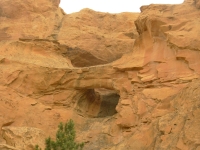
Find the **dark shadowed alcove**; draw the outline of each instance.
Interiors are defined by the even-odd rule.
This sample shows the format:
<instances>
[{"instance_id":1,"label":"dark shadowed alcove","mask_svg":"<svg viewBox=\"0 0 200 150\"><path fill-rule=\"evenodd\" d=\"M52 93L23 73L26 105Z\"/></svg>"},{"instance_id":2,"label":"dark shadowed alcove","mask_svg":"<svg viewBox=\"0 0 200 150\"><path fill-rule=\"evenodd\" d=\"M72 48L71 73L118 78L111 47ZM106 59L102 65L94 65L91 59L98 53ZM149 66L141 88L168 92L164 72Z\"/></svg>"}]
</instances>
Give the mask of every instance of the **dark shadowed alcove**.
<instances>
[{"instance_id":1,"label":"dark shadowed alcove","mask_svg":"<svg viewBox=\"0 0 200 150\"><path fill-rule=\"evenodd\" d=\"M76 106L76 109L80 115L91 117L104 117L111 116L117 113L115 108L116 108L117 105L120 97L117 93L116 91L112 90L105 89L101 88L102 89L90 89L84 92L84 93L79 99Z\"/></svg>"}]
</instances>

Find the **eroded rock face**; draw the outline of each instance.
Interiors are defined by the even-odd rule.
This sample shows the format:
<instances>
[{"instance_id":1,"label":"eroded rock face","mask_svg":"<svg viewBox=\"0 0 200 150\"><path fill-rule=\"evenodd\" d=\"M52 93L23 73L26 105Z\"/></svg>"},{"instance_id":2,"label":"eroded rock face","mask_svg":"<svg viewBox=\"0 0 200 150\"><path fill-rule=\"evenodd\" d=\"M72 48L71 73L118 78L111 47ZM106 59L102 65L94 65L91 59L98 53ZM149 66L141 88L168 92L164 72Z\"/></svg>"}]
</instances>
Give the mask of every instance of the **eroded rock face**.
<instances>
[{"instance_id":1,"label":"eroded rock face","mask_svg":"<svg viewBox=\"0 0 200 150\"><path fill-rule=\"evenodd\" d=\"M200 9L200 1L198 0L196 0L195 3L197 8Z\"/></svg>"},{"instance_id":2,"label":"eroded rock face","mask_svg":"<svg viewBox=\"0 0 200 150\"><path fill-rule=\"evenodd\" d=\"M53 39L57 39L60 43L68 46L72 50L67 50L76 58L72 58L72 63L78 67L91 66L108 63L120 58L123 54L131 51L134 45L135 39L138 35L135 27L134 22L137 19L138 15L137 13L131 13L111 14L98 12L88 9L84 9L79 12L67 15L63 17L62 24L57 34L52 37ZM84 59L85 60L91 60L91 63L85 63ZM77 48L83 52L76 52ZM93 60L90 55L94 56ZM71 58L70 54L67 56ZM94 57L96 59L93 61Z\"/></svg>"},{"instance_id":3,"label":"eroded rock face","mask_svg":"<svg viewBox=\"0 0 200 150\"><path fill-rule=\"evenodd\" d=\"M43 138L50 136L55 137L56 128L60 121L65 122L71 118L75 121L77 134L77 141L82 141L86 143L84 149L91 150L107 149L114 150L130 150L135 149L139 150L146 149L152 150L171 149L200 149L200 137L199 133L200 123L200 81L199 77L200 71L199 67L200 63L199 26L199 19L200 11L197 7L198 1L188 0L180 5L151 5L141 7L142 12L136 21L135 15L131 13L126 13L113 15L95 12L87 9L70 15L61 15L61 19L51 19L52 24L60 24L48 31L48 35L44 32L35 32L33 38L11 37L0 41L0 123L1 129L0 146L8 145L22 149L31 149L36 143L42 146L41 139L35 138L35 133L28 132L31 138L26 136L27 130L36 128L45 134ZM55 1L34 1L33 6L42 2L47 2L47 6L34 10L44 15L39 9L47 9L47 13L56 14L59 10ZM119 59L113 62L117 57L119 53L114 50L117 46L122 46L123 50L131 48L130 43L134 44L130 53L124 55ZM133 35L135 35L133 24L134 20L138 34L134 43ZM93 44L102 48L99 52L94 49ZM35 34L40 34L39 39L35 39ZM120 24L124 17L126 24ZM105 50L105 43L111 45ZM121 41L122 45L118 45L117 39ZM91 43L84 40L87 36ZM1 6L7 6L6 0ZM109 41L110 37L108 35L113 36L113 40ZM95 21L88 22L92 17ZM16 21L14 15L11 20ZM102 20L106 24L99 24ZM108 59L110 54L114 58ZM20 4L25 1L16 1ZM104 40L98 37L105 36ZM33 14L28 11L27 15ZM67 33L72 36L65 36ZM76 37L75 40L69 37ZM109 30L115 28L115 31ZM19 30L19 34L23 33ZM111 53L107 53L108 49Z\"/></svg>"},{"instance_id":4,"label":"eroded rock face","mask_svg":"<svg viewBox=\"0 0 200 150\"><path fill-rule=\"evenodd\" d=\"M63 54L71 60L73 65L77 67L91 66L108 63L121 57L125 52L131 52L135 39L138 35L134 23L139 14L134 13L111 14L96 12L92 10L86 9L74 14L66 15L61 8L58 7L59 3L59 0L47 0L37 1L29 0L27 1L23 0L19 0L11 2L7 0L4 1L0 2L0 41L8 40L29 39L43 39L56 40L62 44L60 47Z\"/></svg>"},{"instance_id":5,"label":"eroded rock face","mask_svg":"<svg viewBox=\"0 0 200 150\"><path fill-rule=\"evenodd\" d=\"M39 144L42 147L40 148L44 148L45 142L44 138L45 138L44 134L42 130L36 128L26 127L3 127L2 130L2 136L6 141L7 144L12 146L21 150L30 150L34 149L35 145Z\"/></svg>"},{"instance_id":6,"label":"eroded rock face","mask_svg":"<svg viewBox=\"0 0 200 150\"><path fill-rule=\"evenodd\" d=\"M3 150L20 150L16 148L5 144L0 144L0 149Z\"/></svg>"},{"instance_id":7,"label":"eroded rock face","mask_svg":"<svg viewBox=\"0 0 200 150\"><path fill-rule=\"evenodd\" d=\"M46 38L53 32L54 28L60 20L62 18L63 14L62 9L58 8L59 2L59 0L41 0L43 1L35 0L19 0L13 1L5 0L0 2L0 23L1 21L0 30L0 40L6 40L22 38Z\"/></svg>"}]
</instances>

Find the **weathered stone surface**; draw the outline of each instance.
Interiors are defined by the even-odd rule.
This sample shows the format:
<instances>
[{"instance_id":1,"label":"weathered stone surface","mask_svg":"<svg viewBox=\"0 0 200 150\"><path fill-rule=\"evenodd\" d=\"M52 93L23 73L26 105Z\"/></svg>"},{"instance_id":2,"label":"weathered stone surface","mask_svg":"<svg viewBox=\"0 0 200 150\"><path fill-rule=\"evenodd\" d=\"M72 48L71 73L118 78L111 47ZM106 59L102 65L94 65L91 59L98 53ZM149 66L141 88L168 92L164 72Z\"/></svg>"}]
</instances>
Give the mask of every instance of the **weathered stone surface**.
<instances>
[{"instance_id":1,"label":"weathered stone surface","mask_svg":"<svg viewBox=\"0 0 200 150\"><path fill-rule=\"evenodd\" d=\"M2 137L6 140L6 144L10 145L17 148L21 150L30 150L34 149L35 145L37 145L37 144L42 148L44 148L45 142L44 138L45 138L44 134L42 130L36 128L26 127L3 127L2 130Z\"/></svg>"},{"instance_id":2,"label":"weathered stone surface","mask_svg":"<svg viewBox=\"0 0 200 150\"><path fill-rule=\"evenodd\" d=\"M27 1L23 0L11 1L13 2L7 0L0 2L0 41L5 40L18 40L19 38L26 39L43 39L58 40L62 45L62 50L65 56L69 57L73 65L79 67L87 66L91 66L108 63L113 61L121 57L125 53L131 51L136 37L138 36L134 23L137 18L139 14L134 13L130 13L112 14L96 12L89 9L85 9L77 13L66 15L65 14L62 9L58 8L59 2L61 0L41 0L43 1L35 0L37 1L29 0Z\"/></svg>"},{"instance_id":3,"label":"weathered stone surface","mask_svg":"<svg viewBox=\"0 0 200 150\"><path fill-rule=\"evenodd\" d=\"M199 10L200 8L200 1L198 0L196 0L195 2L196 4L196 6Z\"/></svg>"},{"instance_id":4,"label":"weathered stone surface","mask_svg":"<svg viewBox=\"0 0 200 150\"><path fill-rule=\"evenodd\" d=\"M57 43L52 42L54 41L42 40L43 41L37 40L31 40L23 41L19 40L21 41L0 41L1 48L0 55L0 59L2 64L10 63L8 62L11 61L18 63L28 64L32 64L45 67L56 68L68 68L72 67L70 60L61 56L61 51L60 53L58 46L57 48ZM15 74L17 77L20 73L21 72L16 72ZM11 69L8 70L11 71ZM10 82L12 81L7 81Z\"/></svg>"},{"instance_id":5,"label":"weathered stone surface","mask_svg":"<svg viewBox=\"0 0 200 150\"><path fill-rule=\"evenodd\" d=\"M55 27L63 16L63 12L59 7L58 9L59 1L61 0L41 0L43 1L35 0L19 0L13 1L5 0L0 2L0 23L1 21L0 29L0 40L8 40L12 39L14 40L20 38L47 38L53 31Z\"/></svg>"},{"instance_id":6,"label":"weathered stone surface","mask_svg":"<svg viewBox=\"0 0 200 150\"><path fill-rule=\"evenodd\" d=\"M0 144L0 149L3 150L21 150L14 147L4 144Z\"/></svg>"},{"instance_id":7,"label":"weathered stone surface","mask_svg":"<svg viewBox=\"0 0 200 150\"><path fill-rule=\"evenodd\" d=\"M138 15L137 13L129 13L111 14L98 12L88 9L84 9L79 12L64 16L59 32L55 39L56 39L62 44L66 45L71 48L70 53L75 53L78 58L73 58L73 64L79 67L95 65L100 64L104 64L120 58L123 54L131 51L136 37L138 36L136 29L133 22L137 19ZM88 64L83 61L88 59L92 61L92 62ZM78 48L83 51L78 53L77 54L76 50ZM91 54L95 58L95 62L91 58ZM85 54L80 55L84 52ZM81 60L82 64L79 63Z\"/></svg>"},{"instance_id":8,"label":"weathered stone surface","mask_svg":"<svg viewBox=\"0 0 200 150\"><path fill-rule=\"evenodd\" d=\"M112 14L101 13L86 9L78 13L65 15L59 8L57 1L29 1L17 0L10 5L19 4L15 8L22 7L18 14L13 13L8 6L8 1L0 2L0 7L5 11L0 13L0 20L5 19L4 23L0 25L0 33L3 38L0 42L0 121L1 133L0 139L1 143L22 149L31 149L34 144L43 144L39 142L50 135L55 138L56 128L60 121L65 122L71 118L75 121L77 133L77 140L86 142L84 149L91 150L107 149L114 150L130 150L135 149L139 150L146 149L152 150L177 149L200 149L200 137L199 133L200 123L200 93L199 64L200 66L199 23L200 8L198 9L198 1L186 0L182 5L156 5L142 6L140 15L132 13ZM36 25L41 23L40 28L33 33L33 29L26 28L17 24L25 18L27 24ZM27 137L27 129L36 129L44 132L44 137L38 140L34 132L28 132L31 138ZM5 32L11 36L6 37L2 26L7 26L11 29L19 29L16 36L11 32ZM46 16L45 20L39 20L32 24L29 19L37 14L41 17ZM134 20L138 35L133 37L135 33L133 24ZM10 22L16 22L16 27ZM42 28L47 24L47 30ZM24 31L26 36L21 36ZM123 55L119 60L119 54Z\"/></svg>"}]
</instances>

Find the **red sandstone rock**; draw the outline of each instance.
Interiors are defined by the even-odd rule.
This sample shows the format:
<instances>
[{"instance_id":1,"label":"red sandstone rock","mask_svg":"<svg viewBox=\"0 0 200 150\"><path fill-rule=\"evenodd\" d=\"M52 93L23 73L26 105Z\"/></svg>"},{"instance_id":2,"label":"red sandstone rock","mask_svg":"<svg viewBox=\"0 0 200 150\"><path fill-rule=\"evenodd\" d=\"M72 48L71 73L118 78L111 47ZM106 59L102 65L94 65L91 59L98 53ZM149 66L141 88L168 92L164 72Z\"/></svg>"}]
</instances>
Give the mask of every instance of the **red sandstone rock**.
<instances>
[{"instance_id":1,"label":"red sandstone rock","mask_svg":"<svg viewBox=\"0 0 200 150\"><path fill-rule=\"evenodd\" d=\"M20 150L16 148L5 144L0 144L0 149L3 150Z\"/></svg>"},{"instance_id":2,"label":"red sandstone rock","mask_svg":"<svg viewBox=\"0 0 200 150\"><path fill-rule=\"evenodd\" d=\"M45 146L44 134L40 129L28 127L3 127L2 130L2 136L6 141L7 144L22 150L30 150L34 149L35 145L39 144L43 149Z\"/></svg>"},{"instance_id":3,"label":"red sandstone rock","mask_svg":"<svg viewBox=\"0 0 200 150\"><path fill-rule=\"evenodd\" d=\"M56 33L52 35L52 39L56 39L62 44L67 45L66 52L67 56L72 60L72 64L78 67L91 66L108 63L120 58L123 54L131 51L135 41L135 39L138 35L135 27L134 22L137 19L138 15L137 13L129 13L111 14L98 12L88 9L84 9L79 12L67 15L63 17L62 23Z\"/></svg>"},{"instance_id":4,"label":"red sandstone rock","mask_svg":"<svg viewBox=\"0 0 200 150\"><path fill-rule=\"evenodd\" d=\"M182 5L151 5L141 7L142 12L139 16L133 13L111 14L101 13L86 9L78 13L66 15L58 7L58 1L45 0L39 1L30 1L18 0L14 2L0 1L0 21L3 22L0 26L0 131L0 148L7 150L24 149L33 149L34 144L38 143L42 147L44 143L39 142L50 135L55 138L56 128L60 121L65 122L69 119L74 119L77 133L77 141L82 141L86 143L84 149L91 150L97 149L138 150L147 149L151 150L172 149L199 149L200 141L199 131L200 125L200 113L199 109L200 103L200 82L199 78L200 48L198 35L200 30L198 16L200 15L199 0L186 0ZM37 134L28 131L29 139L26 134L27 129L35 129L44 133L44 137L37 138ZM135 33L134 20L139 36ZM123 54L122 58L115 60ZM15 5L15 9L10 8Z\"/></svg>"},{"instance_id":5,"label":"red sandstone rock","mask_svg":"<svg viewBox=\"0 0 200 150\"><path fill-rule=\"evenodd\" d=\"M62 9L58 8L59 2L59 0L41 0L43 1L35 0L37 1L31 0L19 0L13 1L5 0L0 2L0 23L1 21L0 30L0 40L8 40L12 39L14 40L20 38L26 38L30 39L35 38L46 38L53 32L54 28L54 27L57 23L62 18L63 14Z\"/></svg>"}]
</instances>

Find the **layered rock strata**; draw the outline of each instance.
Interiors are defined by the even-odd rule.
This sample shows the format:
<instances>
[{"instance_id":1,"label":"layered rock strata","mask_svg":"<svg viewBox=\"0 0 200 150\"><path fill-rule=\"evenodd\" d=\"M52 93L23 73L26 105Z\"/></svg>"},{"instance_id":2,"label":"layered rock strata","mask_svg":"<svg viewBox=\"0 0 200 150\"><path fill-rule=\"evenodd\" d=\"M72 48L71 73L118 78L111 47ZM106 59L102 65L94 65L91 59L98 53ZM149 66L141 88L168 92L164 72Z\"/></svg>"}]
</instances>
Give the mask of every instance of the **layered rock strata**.
<instances>
[{"instance_id":1,"label":"layered rock strata","mask_svg":"<svg viewBox=\"0 0 200 150\"><path fill-rule=\"evenodd\" d=\"M17 37L12 34L7 38L8 31L3 30L3 26L7 26L11 29L10 21L16 19L8 16L17 15L17 20L24 18L12 12L7 6L8 2L2 2L1 9L5 13L0 13L0 20L5 18L5 24L0 25L0 32L2 39L0 43L0 121L1 130L0 148L9 149L32 149L37 142L42 148L44 139L50 135L54 137L57 125L70 119L75 120L78 141L86 142L84 149L90 150L130 150L135 149L140 150L144 149L155 150L167 149L186 150L200 150L200 144L200 95L199 80L200 50L198 36L200 28L198 27L200 11L198 1L188 0L179 5L151 5L141 7L141 14L128 13L118 14L105 14L86 9L74 14L65 14L58 7L58 3L54 1L20 1L16 2L23 5L25 9L21 12L31 16L38 13L41 17L46 14L53 14L49 24L47 32L38 31L32 34L30 28L29 37L22 37L22 32L25 28L19 29ZM49 4L42 6L41 2ZM106 44L111 45L106 48ZM91 62L86 60L91 58ZM103 35L105 39L100 38ZM31 12L28 3L31 7Z\"/></svg>"}]
</instances>

